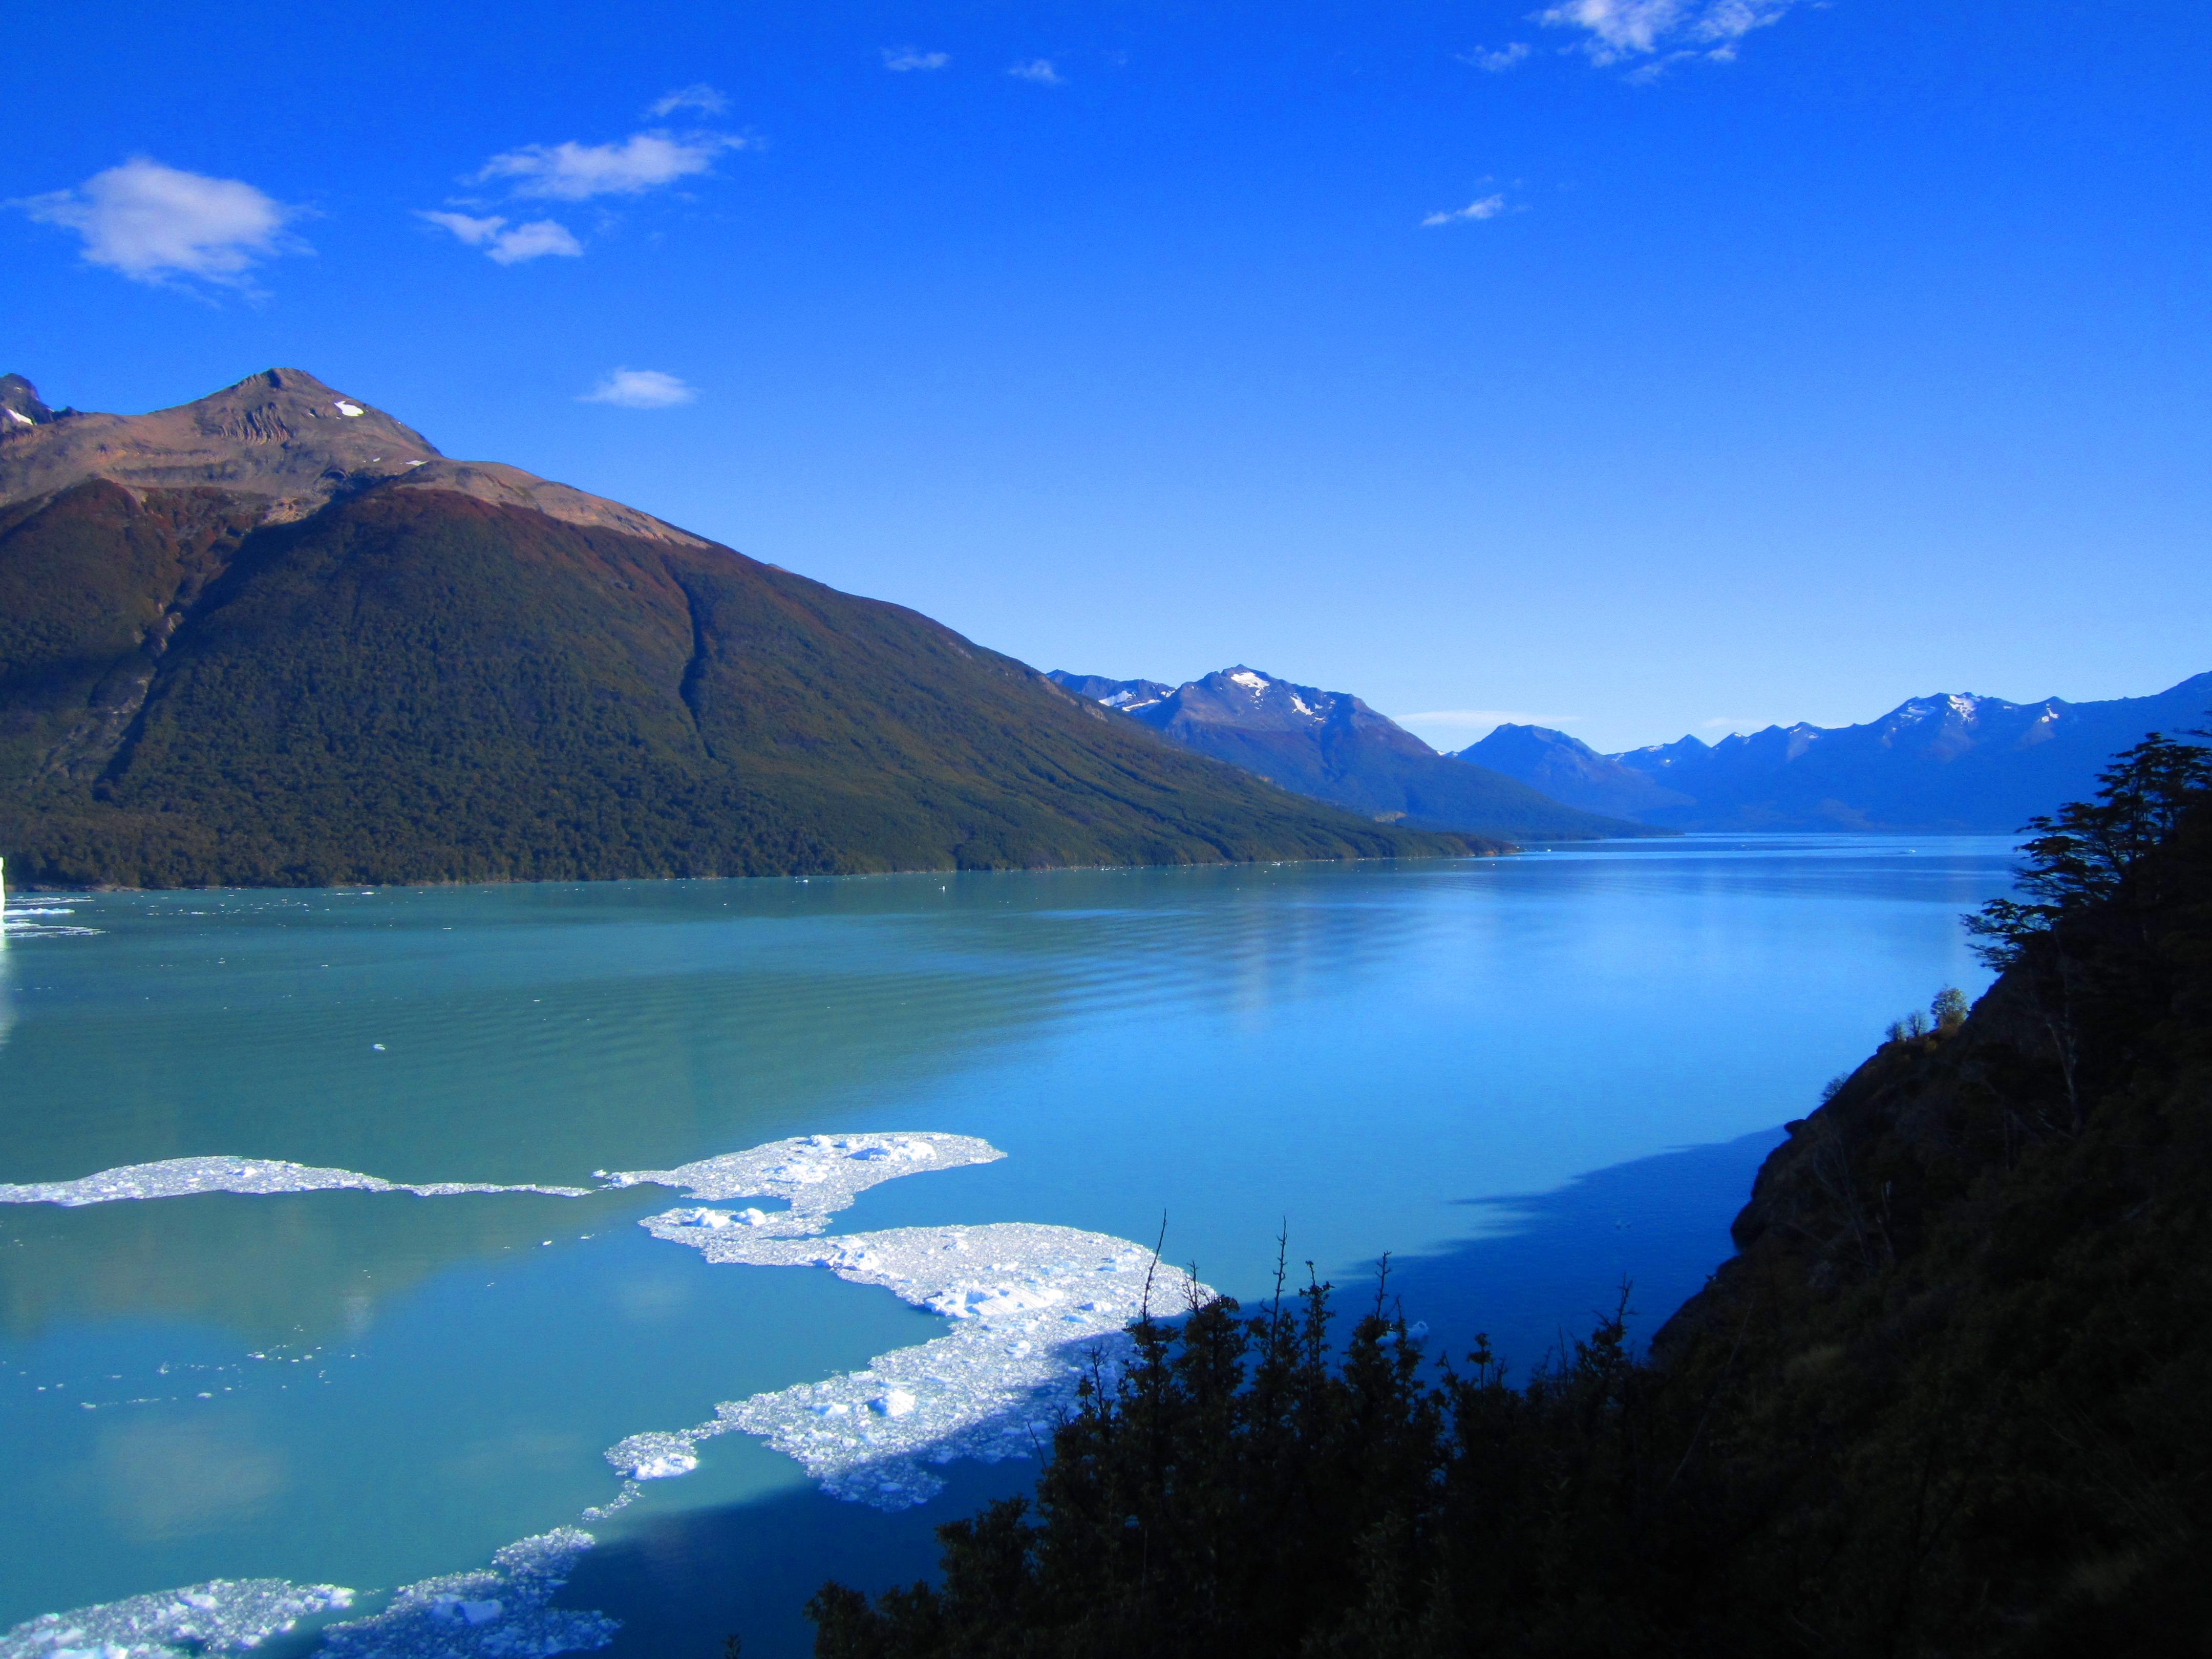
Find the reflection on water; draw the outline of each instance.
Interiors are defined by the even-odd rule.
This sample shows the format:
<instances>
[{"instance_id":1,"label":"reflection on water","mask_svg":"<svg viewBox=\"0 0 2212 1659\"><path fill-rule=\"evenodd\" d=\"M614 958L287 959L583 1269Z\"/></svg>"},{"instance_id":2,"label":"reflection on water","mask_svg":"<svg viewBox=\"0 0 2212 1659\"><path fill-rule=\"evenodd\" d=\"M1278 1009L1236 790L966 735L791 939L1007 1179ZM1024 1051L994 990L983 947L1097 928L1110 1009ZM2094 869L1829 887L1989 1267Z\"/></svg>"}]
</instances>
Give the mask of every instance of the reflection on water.
<instances>
[{"instance_id":1,"label":"reflection on water","mask_svg":"<svg viewBox=\"0 0 2212 1659\"><path fill-rule=\"evenodd\" d=\"M1510 860L415 891L102 895L73 906L91 935L13 937L0 957L0 1182L63 1180L155 1158L234 1154L428 1181L591 1184L593 1170L669 1167L793 1134L929 1129L988 1138L1009 1158L866 1192L840 1231L1012 1220L1151 1240L1167 1213L1170 1256L1240 1297L1265 1285L1278 1231L1344 1285L1383 1250L1475 1264L1488 1325L1582 1322L1585 1293L1491 1242L1546 1224L1542 1208L1470 1211L1470 1194L1553 1192L1590 1172L1772 1128L1941 983L1981 984L1954 916L2005 885L2004 842L1779 838L1648 842ZM842 1372L939 1334L941 1321L831 1275L712 1267L638 1229L671 1195L629 1189L574 1200L337 1192L0 1209L0 1621L222 1576L387 1587L469 1566L613 1496L604 1449L638 1431L702 1421L714 1404ZM798 1537L857 1538L773 1451L729 1435L603 1529L608 1584L700 1545L687 1516L814 1516L773 1549L781 1631L818 1577ZM1693 1218L1658 1253L1692 1287L1741 1196L1705 1179L1674 1182L1662 1208ZM927 1559L943 1501L861 1528L886 1560Z\"/></svg>"},{"instance_id":2,"label":"reflection on water","mask_svg":"<svg viewBox=\"0 0 2212 1659\"><path fill-rule=\"evenodd\" d=\"M101 1424L94 1435L92 1455L69 1482L103 1510L118 1533L137 1541L162 1541L209 1532L264 1513L291 1485L290 1459L281 1450L259 1443L240 1426L115 1418Z\"/></svg>"}]
</instances>

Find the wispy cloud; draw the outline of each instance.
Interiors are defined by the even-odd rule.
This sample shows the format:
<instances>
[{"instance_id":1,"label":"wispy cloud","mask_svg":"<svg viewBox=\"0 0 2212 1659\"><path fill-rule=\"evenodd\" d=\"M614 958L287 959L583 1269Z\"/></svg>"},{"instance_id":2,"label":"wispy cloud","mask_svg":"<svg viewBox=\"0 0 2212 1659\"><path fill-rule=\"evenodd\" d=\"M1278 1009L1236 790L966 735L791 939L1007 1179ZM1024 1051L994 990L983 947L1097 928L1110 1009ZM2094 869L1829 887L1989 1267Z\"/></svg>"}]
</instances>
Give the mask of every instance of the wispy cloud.
<instances>
[{"instance_id":1,"label":"wispy cloud","mask_svg":"<svg viewBox=\"0 0 2212 1659\"><path fill-rule=\"evenodd\" d=\"M418 216L448 230L465 245L483 247L489 258L506 266L546 256L578 257L583 253L582 246L567 228L554 220L541 220L510 226L503 216L477 216L457 212L422 211Z\"/></svg>"},{"instance_id":2,"label":"wispy cloud","mask_svg":"<svg viewBox=\"0 0 2212 1659\"><path fill-rule=\"evenodd\" d=\"M98 173L77 187L9 203L27 213L33 220L72 230L82 238L83 259L136 281L159 285L190 279L251 292L250 271L260 260L280 254L310 251L285 228L302 210L283 204L246 182L192 173L140 156Z\"/></svg>"},{"instance_id":3,"label":"wispy cloud","mask_svg":"<svg viewBox=\"0 0 2212 1659\"><path fill-rule=\"evenodd\" d=\"M1479 47L1459 56L1459 61L1492 74L1505 72L1528 58L1533 50L1526 42L1513 42L1497 49Z\"/></svg>"},{"instance_id":4,"label":"wispy cloud","mask_svg":"<svg viewBox=\"0 0 2212 1659\"><path fill-rule=\"evenodd\" d=\"M1065 84L1065 78L1060 74L1051 59L1038 58L1009 66L1006 72L1009 76L1040 85L1058 86Z\"/></svg>"},{"instance_id":5,"label":"wispy cloud","mask_svg":"<svg viewBox=\"0 0 2212 1659\"><path fill-rule=\"evenodd\" d=\"M709 171L718 155L745 147L744 138L713 133L675 134L664 130L638 132L622 143L589 145L568 141L556 145L527 145L495 156L472 177L477 183L507 183L517 196L580 201L601 195L637 194Z\"/></svg>"},{"instance_id":6,"label":"wispy cloud","mask_svg":"<svg viewBox=\"0 0 2212 1659\"><path fill-rule=\"evenodd\" d=\"M1504 194L1494 193L1479 198L1459 209L1433 212L1424 217L1420 223L1425 228L1439 228L1459 222L1486 221L1506 211L1507 203Z\"/></svg>"},{"instance_id":7,"label":"wispy cloud","mask_svg":"<svg viewBox=\"0 0 2212 1659\"><path fill-rule=\"evenodd\" d=\"M580 395L579 401L604 404L624 408L647 410L667 408L696 401L696 391L679 378L660 371L617 368L605 375L591 392Z\"/></svg>"},{"instance_id":8,"label":"wispy cloud","mask_svg":"<svg viewBox=\"0 0 2212 1659\"><path fill-rule=\"evenodd\" d=\"M698 82L667 93L647 106L647 114L653 118L664 118L679 111L696 111L707 115L719 115L728 108L728 97L719 89L707 83Z\"/></svg>"},{"instance_id":9,"label":"wispy cloud","mask_svg":"<svg viewBox=\"0 0 2212 1659\"><path fill-rule=\"evenodd\" d=\"M1576 46L1600 67L1636 61L1638 78L1651 78L1669 64L1691 57L1731 62L1736 54L1737 43L1747 34L1779 21L1799 0L1560 0L1533 15L1541 25L1583 31Z\"/></svg>"},{"instance_id":10,"label":"wispy cloud","mask_svg":"<svg viewBox=\"0 0 2212 1659\"><path fill-rule=\"evenodd\" d=\"M924 52L913 46L882 48L882 56L884 67L893 72L934 71L945 69L951 62L950 53L940 51Z\"/></svg>"}]
</instances>

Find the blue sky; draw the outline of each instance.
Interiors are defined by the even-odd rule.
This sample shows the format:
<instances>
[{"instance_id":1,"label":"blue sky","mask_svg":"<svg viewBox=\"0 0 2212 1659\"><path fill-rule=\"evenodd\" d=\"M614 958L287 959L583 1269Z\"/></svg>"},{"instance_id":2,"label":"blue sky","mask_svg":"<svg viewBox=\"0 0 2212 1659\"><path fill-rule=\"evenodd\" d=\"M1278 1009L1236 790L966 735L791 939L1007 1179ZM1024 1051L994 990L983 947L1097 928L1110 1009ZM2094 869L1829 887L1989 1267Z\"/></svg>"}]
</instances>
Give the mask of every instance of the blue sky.
<instances>
[{"instance_id":1,"label":"blue sky","mask_svg":"<svg viewBox=\"0 0 2212 1659\"><path fill-rule=\"evenodd\" d=\"M0 55L17 70L0 176L0 358L56 402L131 412L187 400L270 364L296 364L413 423L450 455L501 459L627 501L839 586L908 604L1039 666L1177 680L1235 661L1363 697L1447 747L1502 717L1538 718L1607 749L1802 718L1842 724L1936 690L2082 699L2148 693L2212 665L2212 8L2112 0L1961 7L1881 0L1525 0L1503 4L675 5L107 7L33 2L0 11Z\"/></svg>"}]
</instances>

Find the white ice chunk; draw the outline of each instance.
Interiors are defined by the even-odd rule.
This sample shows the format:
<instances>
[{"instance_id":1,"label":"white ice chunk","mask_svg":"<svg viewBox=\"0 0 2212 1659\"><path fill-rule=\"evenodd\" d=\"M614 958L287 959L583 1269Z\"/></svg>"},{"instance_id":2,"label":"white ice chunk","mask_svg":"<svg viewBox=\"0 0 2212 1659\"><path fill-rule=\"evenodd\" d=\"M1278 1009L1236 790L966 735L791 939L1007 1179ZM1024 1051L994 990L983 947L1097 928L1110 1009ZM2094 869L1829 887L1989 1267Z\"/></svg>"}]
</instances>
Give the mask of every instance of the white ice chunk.
<instances>
[{"instance_id":1,"label":"white ice chunk","mask_svg":"<svg viewBox=\"0 0 2212 1659\"><path fill-rule=\"evenodd\" d=\"M988 1462L1039 1454L1074 1401L1077 1383L1095 1367L1116 1375L1134 1351L1126 1328L1146 1310L1172 1316L1212 1299L1214 1292L1129 1240L1063 1227L1029 1224L904 1229L811 1239L697 1225L696 1210L678 1208L641 1223L658 1238L690 1244L714 1263L822 1267L852 1282L878 1285L951 1321L947 1335L875 1358L866 1370L719 1405L715 1419L689 1430L631 1437L608 1452L609 1462L634 1479L641 1464L735 1429L759 1436L803 1465L832 1495L890 1510L923 1503L944 1485L927 1467L969 1456Z\"/></svg>"},{"instance_id":2,"label":"white ice chunk","mask_svg":"<svg viewBox=\"0 0 2212 1659\"><path fill-rule=\"evenodd\" d=\"M297 1164L283 1161L212 1156L171 1159L114 1168L72 1181L0 1185L0 1203L49 1203L70 1207L119 1200L173 1197L214 1192L264 1194L341 1189L407 1193L420 1196L444 1196L477 1193L528 1193L565 1197L589 1196L588 1189L558 1187L453 1182L403 1184L352 1171Z\"/></svg>"},{"instance_id":3,"label":"white ice chunk","mask_svg":"<svg viewBox=\"0 0 2212 1659\"><path fill-rule=\"evenodd\" d=\"M257 1647L270 1637L292 1629L301 1619L349 1607L355 1592L335 1585L302 1585L279 1579L217 1580L181 1589L140 1595L106 1604L40 1616L0 1634L0 1659L62 1659L65 1655L103 1656L109 1659L149 1659L189 1652L234 1653Z\"/></svg>"},{"instance_id":4,"label":"white ice chunk","mask_svg":"<svg viewBox=\"0 0 2212 1659\"><path fill-rule=\"evenodd\" d=\"M597 1612L551 1607L548 1601L566 1582L579 1555L595 1542L590 1534L568 1527L508 1545L495 1555L490 1568L428 1579L397 1591L387 1608L374 1616L331 1627L324 1632L325 1650L351 1659L526 1659L605 1647L612 1640L619 1622Z\"/></svg>"},{"instance_id":5,"label":"white ice chunk","mask_svg":"<svg viewBox=\"0 0 2212 1659\"><path fill-rule=\"evenodd\" d=\"M1005 1155L979 1138L941 1133L912 1133L797 1137L665 1170L615 1172L605 1177L611 1188L651 1183L682 1189L688 1197L708 1201L753 1197L781 1198L790 1207L773 1213L749 1208L730 1219L777 1237L807 1237L822 1231L829 1216L850 1206L860 1192L882 1182L910 1173L988 1163ZM687 1228L719 1231L731 1223L702 1218L720 1212L682 1212Z\"/></svg>"}]
</instances>

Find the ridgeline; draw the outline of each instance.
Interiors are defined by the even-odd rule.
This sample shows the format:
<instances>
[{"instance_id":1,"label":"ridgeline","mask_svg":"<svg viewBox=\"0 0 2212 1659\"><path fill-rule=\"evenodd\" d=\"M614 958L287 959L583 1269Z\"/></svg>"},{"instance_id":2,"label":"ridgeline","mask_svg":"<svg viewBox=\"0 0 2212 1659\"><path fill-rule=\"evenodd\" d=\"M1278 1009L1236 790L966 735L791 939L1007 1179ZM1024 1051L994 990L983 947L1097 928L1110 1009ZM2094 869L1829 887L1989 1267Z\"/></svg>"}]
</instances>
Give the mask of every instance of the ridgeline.
<instances>
[{"instance_id":1,"label":"ridgeline","mask_svg":"<svg viewBox=\"0 0 2212 1659\"><path fill-rule=\"evenodd\" d=\"M198 403L139 417L53 413L18 380L23 413L0 426L0 846L20 884L181 886L738 875L1448 854L1502 850L1499 839L1412 831L1310 801L1158 739L912 611L842 593L606 501L499 465L448 461L410 428L295 370L272 370Z\"/></svg>"},{"instance_id":2,"label":"ridgeline","mask_svg":"<svg viewBox=\"0 0 2212 1659\"><path fill-rule=\"evenodd\" d=\"M1518 1385L1483 1347L1438 1374L1384 1290L1338 1358L1328 1352L1328 1286L1248 1313L1224 1302L1139 1332L1142 1364L1085 1396L1035 1492L943 1528L944 1581L867 1598L831 1584L811 1604L821 1659L1261 1654L1439 1659L1443 1656L2064 1656L2204 1651L2212 1618L2212 755L2153 736L2108 769L2100 799L2035 823L2021 899L1992 904L1972 923L2001 977L1970 1014L1955 992L1908 1020L1771 1155L1734 1230L1740 1250L1636 1358L1621 1316Z\"/></svg>"}]
</instances>

